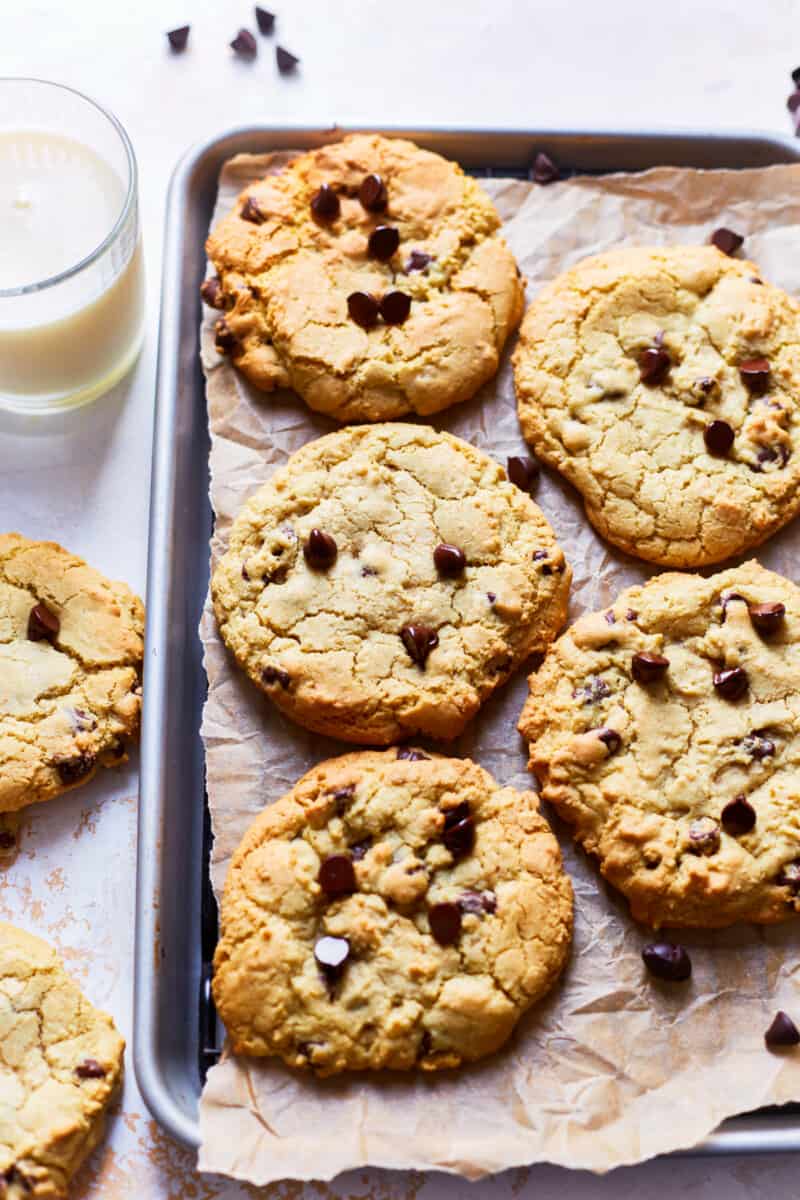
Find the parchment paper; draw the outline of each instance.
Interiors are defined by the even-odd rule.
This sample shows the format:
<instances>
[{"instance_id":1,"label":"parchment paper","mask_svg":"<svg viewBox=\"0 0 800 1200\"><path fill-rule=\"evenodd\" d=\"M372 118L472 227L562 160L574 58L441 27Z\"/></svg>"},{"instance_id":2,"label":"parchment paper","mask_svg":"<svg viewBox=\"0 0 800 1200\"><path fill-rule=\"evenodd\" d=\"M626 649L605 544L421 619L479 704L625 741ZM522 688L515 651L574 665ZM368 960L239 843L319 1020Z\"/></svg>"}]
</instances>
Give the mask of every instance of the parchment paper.
<instances>
[{"instance_id":1,"label":"parchment paper","mask_svg":"<svg viewBox=\"0 0 800 1200\"><path fill-rule=\"evenodd\" d=\"M281 1178L328 1179L344 1169L367 1165L452 1171L473 1179L508 1167L544 1161L601 1171L701 1141L723 1118L764 1105L800 1099L800 1053L767 1053L762 1036L777 1008L800 1014L796 921L768 929L743 926L720 932L680 935L692 954L694 974L688 986L661 986L645 979L639 953L649 934L631 921L624 901L605 886L594 866L575 851L565 828L556 828L576 893L575 951L563 981L545 1002L525 1018L508 1049L479 1065L431 1076L360 1076L321 1082L272 1062L227 1057L211 1071L201 1102L200 1168L263 1184ZM586 255L619 244L702 242L721 223L747 235L745 249L771 280L800 293L800 166L777 166L740 172L657 169L644 174L575 179L545 187L495 179L487 184L505 221L505 234L528 281L528 299L551 277ZM201 624L210 687L203 728L214 835L212 882L220 892L230 855L260 808L282 795L307 768L349 747L307 733L280 716L228 660L208 608ZM299 446L335 427L288 393L265 398L252 391L214 351L209 322L202 335L211 429L212 502L218 519L211 557L217 559L239 505ZM612 550L590 529L577 494L552 474L544 476L537 497L575 571L570 617L610 603L617 591L656 572ZM440 749L475 758L505 784L531 786L516 722L527 692L524 669L487 705L462 738ZM516 416L508 359L499 375L475 400L432 421L500 459L524 451ZM266 158L236 158L223 169L217 217L246 182L267 170ZM800 530L798 523L757 552L763 564L794 577Z\"/></svg>"}]
</instances>

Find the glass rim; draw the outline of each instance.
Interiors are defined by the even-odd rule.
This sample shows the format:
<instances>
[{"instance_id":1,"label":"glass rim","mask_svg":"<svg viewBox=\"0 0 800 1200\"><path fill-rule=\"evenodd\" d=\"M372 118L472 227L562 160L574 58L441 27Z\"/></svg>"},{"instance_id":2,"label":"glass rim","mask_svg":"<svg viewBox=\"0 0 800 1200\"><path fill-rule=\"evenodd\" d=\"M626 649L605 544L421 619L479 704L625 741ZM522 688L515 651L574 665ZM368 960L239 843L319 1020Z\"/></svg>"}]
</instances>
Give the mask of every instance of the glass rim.
<instances>
[{"instance_id":1,"label":"glass rim","mask_svg":"<svg viewBox=\"0 0 800 1200\"><path fill-rule=\"evenodd\" d=\"M87 94L68 85L34 77L18 76L0 76L0 89L5 83L32 84L70 93L94 108L115 130L123 146L128 167L128 181L125 198L119 215L111 229L97 246L75 264L56 274L31 283L8 289L0 288L0 299L16 297L40 292L69 280L94 263L113 245L124 225L134 204L138 186L138 171L136 158L131 141L124 127L116 116Z\"/></svg>"}]
</instances>

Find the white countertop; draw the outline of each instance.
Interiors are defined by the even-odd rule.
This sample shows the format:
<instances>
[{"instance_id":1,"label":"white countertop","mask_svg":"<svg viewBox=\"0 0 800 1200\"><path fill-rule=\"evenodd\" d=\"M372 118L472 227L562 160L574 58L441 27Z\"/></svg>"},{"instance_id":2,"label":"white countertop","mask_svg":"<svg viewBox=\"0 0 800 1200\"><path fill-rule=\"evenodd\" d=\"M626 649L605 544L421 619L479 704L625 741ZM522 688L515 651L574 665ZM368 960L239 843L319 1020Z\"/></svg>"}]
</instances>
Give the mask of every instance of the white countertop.
<instances>
[{"instance_id":1,"label":"white countertop","mask_svg":"<svg viewBox=\"0 0 800 1200\"><path fill-rule=\"evenodd\" d=\"M29 0L2 6L2 73L53 79L84 90L115 112L129 131L139 160L149 303L148 338L134 373L107 398L75 414L31 424L0 418L0 527L58 541L144 592L151 437L164 199L172 167L187 146L235 124L268 123L496 127L755 129L791 133L785 102L800 55L796 4L789 0L732 3L721 0L680 0L658 7L635 0L438 0L339 0L298 0L278 6L275 38L259 40L259 57L252 64L235 59L226 46L241 24L255 29L251 6L239 0L68 0ZM136 764L38 810L27 825L23 853L0 879L0 915L56 943L93 999L110 1010L130 1038L136 808ZM617 1172L603 1179L547 1167L514 1172L470 1187L469 1194L494 1200L598 1197L622 1200L679 1193L705 1198L782 1200L796 1194L796 1159L778 1158L675 1160ZM121 1112L114 1118L108 1143L83 1173L74 1193L79 1200L244 1200L246 1189L194 1176L191 1155L172 1144L150 1120L129 1068ZM459 1179L357 1172L330 1186L278 1185L264 1193L280 1200L355 1196L378 1200L454 1200L469 1190ZM170 55L163 31L188 22L192 25L189 49L181 56ZM272 43L281 43L303 60L293 78L278 75Z\"/></svg>"}]
</instances>

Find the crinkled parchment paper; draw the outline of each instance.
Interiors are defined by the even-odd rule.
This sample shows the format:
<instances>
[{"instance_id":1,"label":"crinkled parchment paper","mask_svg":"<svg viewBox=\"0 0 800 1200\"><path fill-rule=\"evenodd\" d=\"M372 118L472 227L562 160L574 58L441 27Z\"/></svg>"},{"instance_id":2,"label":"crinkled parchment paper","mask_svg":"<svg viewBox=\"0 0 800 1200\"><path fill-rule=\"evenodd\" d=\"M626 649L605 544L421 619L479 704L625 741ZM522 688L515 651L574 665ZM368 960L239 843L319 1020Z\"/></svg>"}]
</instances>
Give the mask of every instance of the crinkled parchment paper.
<instances>
[{"instance_id":1,"label":"crinkled parchment paper","mask_svg":"<svg viewBox=\"0 0 800 1200\"><path fill-rule=\"evenodd\" d=\"M454 1073L316 1080L272 1062L227 1057L211 1071L202 1099L200 1167L262 1184L284 1177L326 1179L345 1169L365 1165L454 1171L470 1178L538 1160L602 1171L698 1142L724 1118L767 1104L800 1100L800 1056L767 1053L762 1035L777 1008L800 1013L796 921L765 930L748 926L682 937L692 952L694 973L690 984L665 988L644 978L639 949L648 937L560 828L559 835L577 898L573 959L560 986L522 1022L509 1048L489 1060ZM739 172L657 169L644 174L575 179L547 187L494 179L488 185L505 221L505 232L534 296L542 283L586 255L619 244L702 242L722 223L746 234L746 251L772 280L800 294L800 166L777 166ZM219 894L231 853L261 807L282 795L306 769L349 747L305 732L280 715L228 660L208 608L201 623L210 688L203 726L214 832L213 883ZM211 428L212 501L217 517L213 559L225 545L230 522L247 496L302 444L334 427L290 394L260 397L214 351L209 321L202 334ZM544 475L537 497L574 569L571 616L608 604L618 590L654 572L606 546L590 528L577 495L553 475ZM515 725L527 691L522 670L446 751L475 758L505 784L528 785L524 750ZM436 417L434 422L500 459L523 451L507 357L499 376L475 400ZM796 523L757 554L765 565L795 577L800 528ZM218 215L245 183L268 168L265 158L239 157L223 171Z\"/></svg>"}]
</instances>

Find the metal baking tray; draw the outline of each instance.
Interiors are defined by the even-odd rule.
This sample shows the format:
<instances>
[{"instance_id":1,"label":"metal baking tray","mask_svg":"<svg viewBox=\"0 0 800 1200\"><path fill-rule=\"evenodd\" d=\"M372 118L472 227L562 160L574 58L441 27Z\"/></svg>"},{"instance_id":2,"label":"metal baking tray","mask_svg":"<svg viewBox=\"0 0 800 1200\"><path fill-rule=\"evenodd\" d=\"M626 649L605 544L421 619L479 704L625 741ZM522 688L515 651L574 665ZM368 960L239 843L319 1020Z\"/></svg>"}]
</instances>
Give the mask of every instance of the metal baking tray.
<instances>
[{"instance_id":1,"label":"metal baking tray","mask_svg":"<svg viewBox=\"0 0 800 1200\"><path fill-rule=\"evenodd\" d=\"M208 965L216 939L216 912L207 872L209 837L203 749L199 733L206 683L197 629L208 585L212 515L208 494L208 437L204 385L199 359L199 285L205 273L204 243L215 199L219 168L234 153L317 147L350 131L333 125L328 128L236 128L195 147L178 163L170 187L167 205L152 472L138 848L135 976L134 1065L139 1086L151 1112L167 1132L190 1147L199 1145L198 1103L205 1071L217 1055L218 1031L208 989ZM659 165L740 168L800 161L800 143L789 138L750 132L725 133L498 130L384 129L379 132L402 135L458 161L474 174L527 178L535 152L545 150L569 172L636 171ZM800 1149L800 1105L766 1110L727 1121L691 1154L776 1152Z\"/></svg>"}]
</instances>

